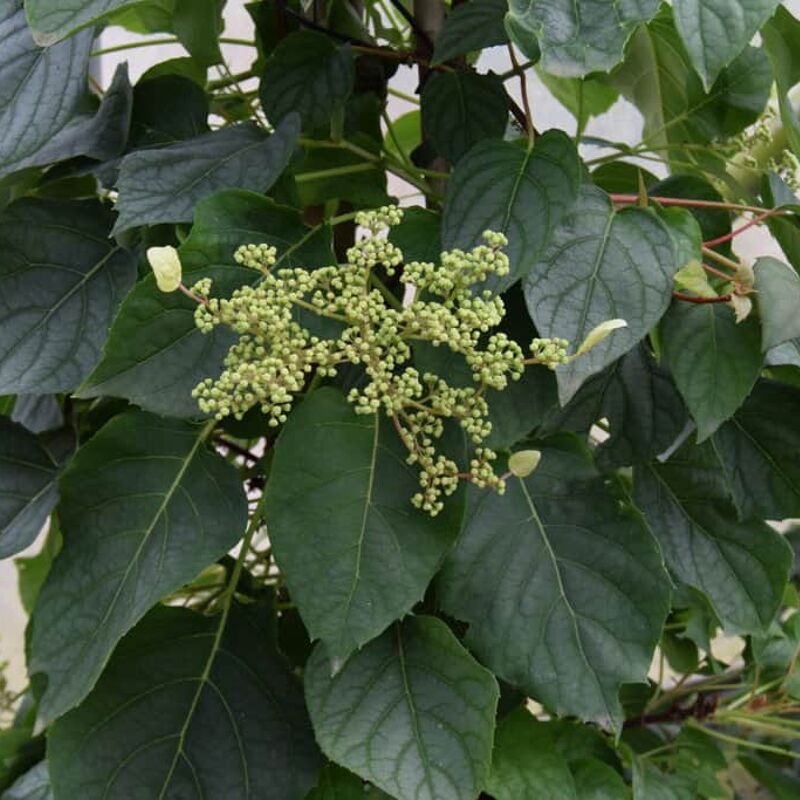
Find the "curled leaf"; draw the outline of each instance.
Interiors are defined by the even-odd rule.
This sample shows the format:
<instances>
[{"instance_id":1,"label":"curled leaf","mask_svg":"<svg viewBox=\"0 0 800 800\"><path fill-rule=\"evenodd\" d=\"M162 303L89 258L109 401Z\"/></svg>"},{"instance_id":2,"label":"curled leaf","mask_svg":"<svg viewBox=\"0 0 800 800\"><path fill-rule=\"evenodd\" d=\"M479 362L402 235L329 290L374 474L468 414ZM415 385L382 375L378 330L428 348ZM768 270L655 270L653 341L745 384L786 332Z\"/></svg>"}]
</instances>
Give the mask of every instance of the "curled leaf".
<instances>
[{"instance_id":1,"label":"curled leaf","mask_svg":"<svg viewBox=\"0 0 800 800\"><path fill-rule=\"evenodd\" d=\"M149 247L146 254L148 261L154 273L158 288L163 292L173 292L180 286L182 278L182 270L178 251L173 246L164 246L162 247Z\"/></svg>"},{"instance_id":2,"label":"curled leaf","mask_svg":"<svg viewBox=\"0 0 800 800\"><path fill-rule=\"evenodd\" d=\"M541 459L541 452L537 450L524 450L513 453L508 460L508 469L515 477L524 478L530 475L537 467Z\"/></svg>"},{"instance_id":3,"label":"curled leaf","mask_svg":"<svg viewBox=\"0 0 800 800\"><path fill-rule=\"evenodd\" d=\"M718 295L708 280L706 272L703 268L702 263L696 260L691 260L675 274L674 279L675 283L680 289L689 290L700 297L707 298L712 298Z\"/></svg>"},{"instance_id":4,"label":"curled leaf","mask_svg":"<svg viewBox=\"0 0 800 800\"><path fill-rule=\"evenodd\" d=\"M627 327L628 325L627 321L623 319L611 319L601 323L594 328L588 333L575 355L575 357L582 355L586 353L606 338L615 330Z\"/></svg>"}]
</instances>

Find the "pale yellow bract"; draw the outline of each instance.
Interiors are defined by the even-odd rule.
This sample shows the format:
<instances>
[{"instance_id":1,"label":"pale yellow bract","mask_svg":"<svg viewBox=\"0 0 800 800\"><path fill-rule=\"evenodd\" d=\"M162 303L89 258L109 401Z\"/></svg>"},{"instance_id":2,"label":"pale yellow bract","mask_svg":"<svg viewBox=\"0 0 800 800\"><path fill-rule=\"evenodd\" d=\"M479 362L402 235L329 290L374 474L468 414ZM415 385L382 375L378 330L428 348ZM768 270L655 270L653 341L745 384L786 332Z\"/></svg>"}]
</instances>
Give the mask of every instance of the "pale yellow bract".
<instances>
[{"instance_id":1,"label":"pale yellow bract","mask_svg":"<svg viewBox=\"0 0 800 800\"><path fill-rule=\"evenodd\" d=\"M537 450L523 450L513 453L508 460L508 466L509 472L515 476L521 478L529 476L537 467L541 459L541 452Z\"/></svg>"},{"instance_id":2,"label":"pale yellow bract","mask_svg":"<svg viewBox=\"0 0 800 800\"><path fill-rule=\"evenodd\" d=\"M180 286L182 278L182 269L178 251L172 246L149 247L146 253L148 261L153 271L158 288L163 292L173 292Z\"/></svg>"}]
</instances>

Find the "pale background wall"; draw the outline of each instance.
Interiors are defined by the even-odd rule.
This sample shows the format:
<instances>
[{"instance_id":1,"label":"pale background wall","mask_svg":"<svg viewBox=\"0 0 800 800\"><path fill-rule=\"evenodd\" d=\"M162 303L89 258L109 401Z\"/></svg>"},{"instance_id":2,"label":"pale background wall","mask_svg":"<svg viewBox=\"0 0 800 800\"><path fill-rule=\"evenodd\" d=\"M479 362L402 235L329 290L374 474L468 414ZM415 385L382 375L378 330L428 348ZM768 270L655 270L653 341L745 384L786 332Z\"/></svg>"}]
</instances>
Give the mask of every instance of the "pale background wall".
<instances>
[{"instance_id":1,"label":"pale background wall","mask_svg":"<svg viewBox=\"0 0 800 800\"><path fill-rule=\"evenodd\" d=\"M10 665L8 675L13 686L24 689L25 679L23 643L26 620L19 601L16 585L16 571L12 560L0 561L0 662L8 661ZM133 83L152 65L169 58L186 55L180 45L159 45L101 56L93 63L94 73L101 86L107 87L118 63L128 60L131 79ZM642 122L638 111L624 100L619 100L608 113L590 122L585 134L633 144L641 140ZM572 116L553 98L533 74L528 83L535 123L540 130L555 127L574 133L575 122ZM226 11L226 37L253 39L252 22L244 7L244 0L229 0ZM773 254L780 256L778 246L756 228L737 240L737 247L743 256ZM246 70L253 60L252 48L223 44L223 52L232 73ZM480 70L502 72L509 68L508 56L503 48L494 48L483 54ZM402 66L393 80L394 87L413 94L416 87L416 69ZM97 45L98 49L140 38L120 29L109 29L102 34ZM392 96L390 112L393 116L412 109L409 104ZM510 93L519 101L519 81L515 79L506 83ZM390 190L398 195L408 194L408 187L397 180ZM800 0L791 0L783 4L800 16ZM36 552L38 542L23 555ZM652 164L647 163L648 170L655 171ZM405 202L413 203L416 199L411 198ZM165 38L160 35L151 38Z\"/></svg>"}]
</instances>

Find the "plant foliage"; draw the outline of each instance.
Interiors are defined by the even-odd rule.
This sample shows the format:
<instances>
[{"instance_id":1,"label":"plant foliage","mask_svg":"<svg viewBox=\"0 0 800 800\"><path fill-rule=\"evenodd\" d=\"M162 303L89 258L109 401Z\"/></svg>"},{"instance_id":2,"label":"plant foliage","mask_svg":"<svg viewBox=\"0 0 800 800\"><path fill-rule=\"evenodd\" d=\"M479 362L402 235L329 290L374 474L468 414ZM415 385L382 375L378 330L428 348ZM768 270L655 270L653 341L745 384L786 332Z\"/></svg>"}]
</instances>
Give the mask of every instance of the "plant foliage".
<instances>
[{"instance_id":1,"label":"plant foliage","mask_svg":"<svg viewBox=\"0 0 800 800\"><path fill-rule=\"evenodd\" d=\"M0 0L0 558L14 558L25 611L28 685L17 692L0 668L0 800L721 800L800 797L800 263L800 20L778 0L256 0ZM639 109L643 133L635 144L588 135L600 115L615 122L620 101ZM125 60L158 41L179 45L184 53L139 72ZM531 99L548 91L575 120L562 131ZM253 35L231 39L224 27L230 11L247 15ZM121 44L102 50L100 32L122 29ZM120 64L103 83L95 66L109 56ZM249 54L244 71L230 69L231 48Z\"/></svg>"}]
</instances>

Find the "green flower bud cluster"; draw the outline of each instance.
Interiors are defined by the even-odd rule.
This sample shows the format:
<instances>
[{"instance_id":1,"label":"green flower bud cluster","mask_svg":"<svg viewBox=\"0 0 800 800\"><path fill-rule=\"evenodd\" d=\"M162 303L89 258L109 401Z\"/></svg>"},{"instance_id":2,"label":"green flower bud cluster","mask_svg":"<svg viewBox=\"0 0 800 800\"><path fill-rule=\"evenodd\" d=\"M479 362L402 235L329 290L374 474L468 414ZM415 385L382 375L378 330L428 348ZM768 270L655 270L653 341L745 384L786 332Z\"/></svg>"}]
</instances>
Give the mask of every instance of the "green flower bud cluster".
<instances>
[{"instance_id":1,"label":"green flower bud cluster","mask_svg":"<svg viewBox=\"0 0 800 800\"><path fill-rule=\"evenodd\" d=\"M266 273L274 266L277 260L277 252L275 247L267 244L247 244L238 248L234 254L234 259L237 264Z\"/></svg>"},{"instance_id":2,"label":"green flower bud cluster","mask_svg":"<svg viewBox=\"0 0 800 800\"><path fill-rule=\"evenodd\" d=\"M550 339L544 338L536 338L531 341L530 347L533 362L548 366L552 371L559 365L568 363L570 359L567 352L569 342L564 339L554 338Z\"/></svg>"},{"instance_id":3,"label":"green flower bud cluster","mask_svg":"<svg viewBox=\"0 0 800 800\"><path fill-rule=\"evenodd\" d=\"M236 251L235 261L264 273L257 285L242 286L228 299L212 297L208 278L191 288L199 301L195 316L197 328L206 333L223 324L241 336L227 355L221 376L201 382L193 392L202 410L220 419L230 415L240 418L250 409L258 406L275 427L285 422L294 400L314 374L332 378L341 364L361 365L367 379L349 392L348 399L359 414L383 413L389 417L408 452L408 463L419 469L419 490L411 501L432 515L440 513L445 498L454 492L462 478L502 492L505 484L492 468L497 454L482 445L491 431L486 389L502 390L522 376L526 363L560 363L565 343L537 339L532 347L536 359L525 359L522 348L504 333L492 332L505 316L504 301L489 291L474 288L490 276L508 274L509 262L502 249L508 242L502 234L485 232L482 243L469 251L455 250L442 253L439 264L414 262L404 265L400 280L413 288L413 300L403 305L390 298L375 269L390 275L403 264L403 254L386 236L388 228L401 222L402 210L392 206L356 215L363 235L348 251L346 264L315 269L274 269L277 253L269 246L247 244ZM461 354L472 371L475 386L453 387L440 375L419 372L413 365L413 346L423 342ZM447 419L457 421L476 446L468 471L461 473L457 464L439 450ZM302 313L337 321L337 332L328 338L313 335L302 323Z\"/></svg>"}]
</instances>

